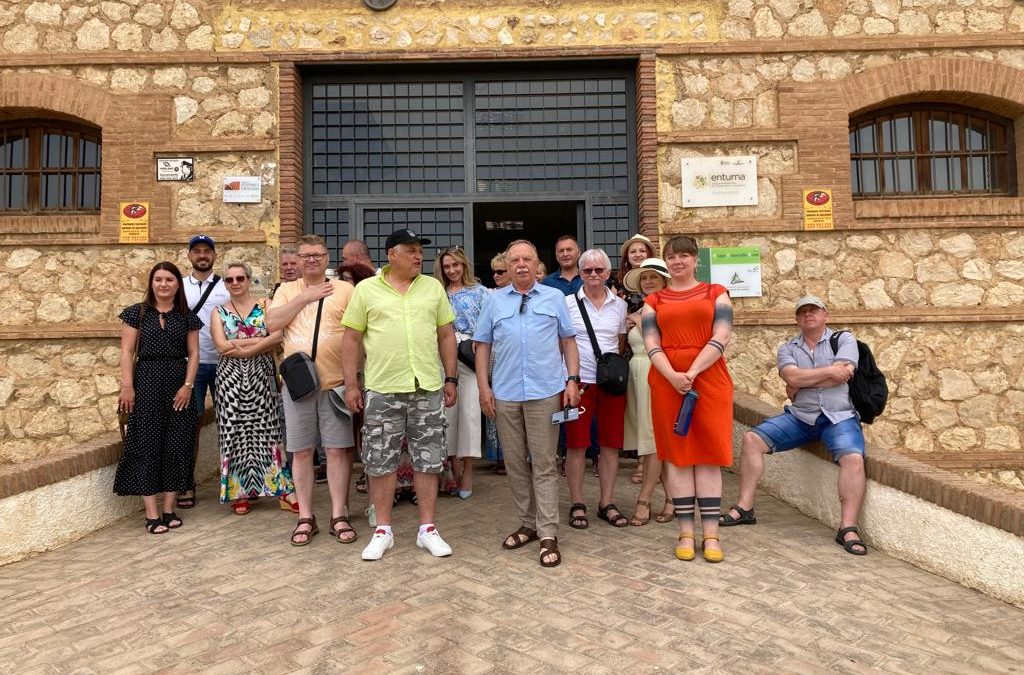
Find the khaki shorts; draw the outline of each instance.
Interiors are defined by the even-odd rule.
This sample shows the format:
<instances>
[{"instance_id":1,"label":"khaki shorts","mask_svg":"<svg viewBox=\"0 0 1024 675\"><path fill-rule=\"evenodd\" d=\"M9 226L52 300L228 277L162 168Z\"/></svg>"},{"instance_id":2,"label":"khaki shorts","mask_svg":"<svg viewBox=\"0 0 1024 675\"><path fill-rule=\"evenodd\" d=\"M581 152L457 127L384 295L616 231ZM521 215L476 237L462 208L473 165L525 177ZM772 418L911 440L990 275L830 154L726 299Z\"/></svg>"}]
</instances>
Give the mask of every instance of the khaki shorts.
<instances>
[{"instance_id":1,"label":"khaki shorts","mask_svg":"<svg viewBox=\"0 0 1024 675\"><path fill-rule=\"evenodd\" d=\"M446 428L442 391L418 391L410 393L385 394L368 390L365 394L362 455L367 475L381 476L396 472L398 467L403 438L408 438L408 448L414 471L425 473L441 473L446 446L445 437Z\"/></svg>"}]
</instances>

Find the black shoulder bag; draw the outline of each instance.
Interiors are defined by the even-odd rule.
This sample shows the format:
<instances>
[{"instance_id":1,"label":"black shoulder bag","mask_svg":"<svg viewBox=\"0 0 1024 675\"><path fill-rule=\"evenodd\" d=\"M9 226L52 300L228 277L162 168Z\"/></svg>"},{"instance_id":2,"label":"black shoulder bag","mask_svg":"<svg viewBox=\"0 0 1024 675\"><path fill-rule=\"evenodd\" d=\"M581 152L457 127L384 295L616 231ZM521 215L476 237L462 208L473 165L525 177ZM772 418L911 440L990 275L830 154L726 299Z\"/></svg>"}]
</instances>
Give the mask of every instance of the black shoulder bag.
<instances>
[{"instance_id":1,"label":"black shoulder bag","mask_svg":"<svg viewBox=\"0 0 1024 675\"><path fill-rule=\"evenodd\" d=\"M195 306L191 308L192 312L197 315L206 302L220 278L218 274L214 274L211 283L203 293Z\"/></svg>"},{"instance_id":2,"label":"black shoulder bag","mask_svg":"<svg viewBox=\"0 0 1024 675\"><path fill-rule=\"evenodd\" d=\"M297 352L284 359L279 366L281 376L293 401L301 399L320 388L320 384L316 369L315 362L323 305L326 298L321 298L318 303L312 346L312 354L308 355L303 352Z\"/></svg>"},{"instance_id":3,"label":"black shoulder bag","mask_svg":"<svg viewBox=\"0 0 1024 675\"><path fill-rule=\"evenodd\" d=\"M626 393L629 380L629 364L627 359L621 355L612 352L602 353L599 346L593 327L583 303L578 295L574 295L586 327L597 362L596 375L596 385L611 395L621 395Z\"/></svg>"}]
</instances>

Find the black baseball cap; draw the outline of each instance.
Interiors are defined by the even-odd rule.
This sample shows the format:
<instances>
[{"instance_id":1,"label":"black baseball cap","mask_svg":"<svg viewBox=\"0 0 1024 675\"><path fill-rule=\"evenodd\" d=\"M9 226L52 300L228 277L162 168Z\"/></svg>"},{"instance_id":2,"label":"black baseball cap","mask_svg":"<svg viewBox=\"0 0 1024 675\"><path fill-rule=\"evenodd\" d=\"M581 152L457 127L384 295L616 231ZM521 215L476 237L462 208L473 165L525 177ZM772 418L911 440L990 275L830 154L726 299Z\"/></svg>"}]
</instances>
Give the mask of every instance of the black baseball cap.
<instances>
[{"instance_id":1,"label":"black baseball cap","mask_svg":"<svg viewBox=\"0 0 1024 675\"><path fill-rule=\"evenodd\" d=\"M413 231L409 229L401 229L393 232L387 239L384 248L389 249L401 244L416 244L426 245L431 243L430 239L421 237Z\"/></svg>"}]
</instances>

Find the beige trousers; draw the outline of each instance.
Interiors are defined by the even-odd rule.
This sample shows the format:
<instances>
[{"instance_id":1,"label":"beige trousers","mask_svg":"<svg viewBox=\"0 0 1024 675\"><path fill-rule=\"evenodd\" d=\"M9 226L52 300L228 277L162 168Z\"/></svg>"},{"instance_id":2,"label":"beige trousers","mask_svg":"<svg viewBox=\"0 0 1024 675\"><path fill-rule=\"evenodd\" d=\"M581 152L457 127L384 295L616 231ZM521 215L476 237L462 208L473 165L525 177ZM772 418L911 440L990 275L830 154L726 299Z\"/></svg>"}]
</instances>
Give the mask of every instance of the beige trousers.
<instances>
[{"instance_id":1,"label":"beige trousers","mask_svg":"<svg viewBox=\"0 0 1024 675\"><path fill-rule=\"evenodd\" d=\"M498 435L503 449L509 485L522 526L536 530L541 538L556 537L558 528L559 476L557 468L557 445L559 426L551 423L551 416L562 408L561 393L544 399L522 402L496 401L496 423Z\"/></svg>"}]
</instances>

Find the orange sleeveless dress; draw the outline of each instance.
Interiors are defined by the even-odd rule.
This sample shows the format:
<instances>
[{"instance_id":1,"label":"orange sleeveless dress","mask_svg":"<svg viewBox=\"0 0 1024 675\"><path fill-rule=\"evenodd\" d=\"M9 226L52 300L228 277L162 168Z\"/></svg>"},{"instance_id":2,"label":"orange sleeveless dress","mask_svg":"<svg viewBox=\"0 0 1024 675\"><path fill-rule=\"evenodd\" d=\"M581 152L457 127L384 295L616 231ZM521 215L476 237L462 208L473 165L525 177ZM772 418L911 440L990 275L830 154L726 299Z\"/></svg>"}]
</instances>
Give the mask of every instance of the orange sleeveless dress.
<instances>
[{"instance_id":1,"label":"orange sleeveless dress","mask_svg":"<svg viewBox=\"0 0 1024 675\"><path fill-rule=\"evenodd\" d=\"M720 358L695 379L694 388L700 395L694 411L688 435L684 437L675 434L673 430L683 398L653 366L649 373L653 426L658 458L678 466L709 465L728 466L732 464L733 383L724 359ZM724 286L701 283L685 292L666 289L647 296L646 303L655 310L663 350L676 371L685 372L712 336L712 325L716 298L727 291Z\"/></svg>"}]
</instances>

